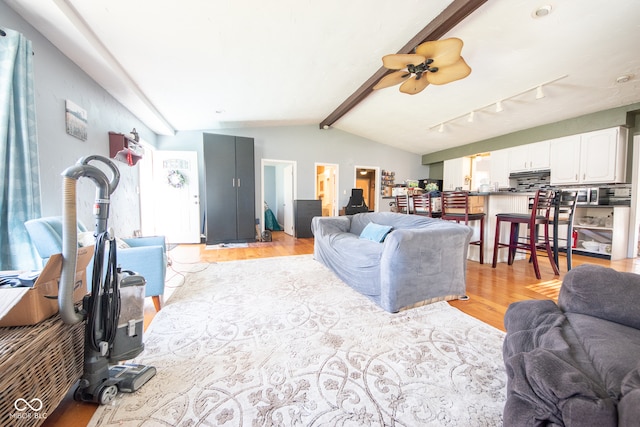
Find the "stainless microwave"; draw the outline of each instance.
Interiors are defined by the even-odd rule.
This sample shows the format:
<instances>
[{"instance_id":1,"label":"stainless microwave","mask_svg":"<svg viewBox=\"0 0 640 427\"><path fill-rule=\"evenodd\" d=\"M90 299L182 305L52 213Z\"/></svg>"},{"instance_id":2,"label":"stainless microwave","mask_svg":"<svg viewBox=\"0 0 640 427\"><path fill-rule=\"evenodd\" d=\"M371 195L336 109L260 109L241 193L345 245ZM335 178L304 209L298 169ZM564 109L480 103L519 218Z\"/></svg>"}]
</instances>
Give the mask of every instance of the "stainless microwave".
<instances>
[{"instance_id":1,"label":"stainless microwave","mask_svg":"<svg viewBox=\"0 0 640 427\"><path fill-rule=\"evenodd\" d=\"M599 197L598 195L599 191L599 187L581 187L577 188L571 188L566 190L577 191L577 197L576 204L581 205L599 205Z\"/></svg>"}]
</instances>

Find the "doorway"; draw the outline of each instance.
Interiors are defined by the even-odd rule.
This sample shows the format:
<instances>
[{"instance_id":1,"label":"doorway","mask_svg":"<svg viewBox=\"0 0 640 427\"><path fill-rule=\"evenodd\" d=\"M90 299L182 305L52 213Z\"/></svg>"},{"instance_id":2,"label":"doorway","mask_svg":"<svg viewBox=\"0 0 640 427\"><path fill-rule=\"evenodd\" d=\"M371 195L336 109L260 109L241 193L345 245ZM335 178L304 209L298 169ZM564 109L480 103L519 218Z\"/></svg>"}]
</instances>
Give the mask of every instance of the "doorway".
<instances>
[{"instance_id":1,"label":"doorway","mask_svg":"<svg viewBox=\"0 0 640 427\"><path fill-rule=\"evenodd\" d=\"M265 231L265 210L269 209L285 233L294 236L294 201L296 194L296 190L295 186L297 174L297 167L295 161L261 159L261 202L260 227L261 231Z\"/></svg>"},{"instance_id":2,"label":"doorway","mask_svg":"<svg viewBox=\"0 0 640 427\"><path fill-rule=\"evenodd\" d=\"M355 166L354 181L354 188L358 188L363 190L363 197L367 206L371 212L377 211L379 201L380 189L380 180L378 179L380 172L380 168L371 166Z\"/></svg>"},{"instance_id":3,"label":"doorway","mask_svg":"<svg viewBox=\"0 0 640 427\"><path fill-rule=\"evenodd\" d=\"M338 216L338 197L339 193L338 188L338 170L339 166L337 164L319 163L315 163L315 198L322 200L322 216Z\"/></svg>"},{"instance_id":4,"label":"doorway","mask_svg":"<svg viewBox=\"0 0 640 427\"><path fill-rule=\"evenodd\" d=\"M201 234L198 161L197 152L193 151L160 151L147 144L142 144L145 148L145 156L140 163L141 232L143 236L163 235L168 243L177 244L184 243L188 244L200 243Z\"/></svg>"}]
</instances>

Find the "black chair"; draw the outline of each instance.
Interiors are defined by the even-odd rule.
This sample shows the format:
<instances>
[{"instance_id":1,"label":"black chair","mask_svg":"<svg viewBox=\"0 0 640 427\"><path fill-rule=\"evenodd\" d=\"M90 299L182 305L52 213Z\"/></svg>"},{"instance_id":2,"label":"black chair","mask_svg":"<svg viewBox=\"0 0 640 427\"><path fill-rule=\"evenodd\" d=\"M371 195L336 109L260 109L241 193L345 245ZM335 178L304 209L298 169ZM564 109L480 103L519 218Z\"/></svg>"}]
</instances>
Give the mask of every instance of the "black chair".
<instances>
[{"instance_id":1,"label":"black chair","mask_svg":"<svg viewBox=\"0 0 640 427\"><path fill-rule=\"evenodd\" d=\"M555 205L555 191L551 190L538 190L532 204L531 213L505 213L496 215L496 229L494 245L492 268L495 268L497 264L498 250L505 247L509 248L508 260L508 264L512 265L514 260L516 251L523 250L530 253L530 259L533 263L535 275L537 279L541 279L540 271L537 256L537 252L540 248L546 250L548 256L555 275L559 275L559 271L555 260L549 237L549 232L550 214ZM509 243L504 243L500 242L500 229L503 222L510 223ZM519 238L519 224L526 224L528 227L528 235L522 242ZM539 243L538 230L538 225L542 225L544 229L544 236L543 241Z\"/></svg>"},{"instance_id":2,"label":"black chair","mask_svg":"<svg viewBox=\"0 0 640 427\"><path fill-rule=\"evenodd\" d=\"M369 212L368 208L364 201L363 194L363 190L358 188L354 188L356 189L352 189L351 196L347 205L345 208L345 215L351 215L364 212Z\"/></svg>"},{"instance_id":3,"label":"black chair","mask_svg":"<svg viewBox=\"0 0 640 427\"><path fill-rule=\"evenodd\" d=\"M570 271L572 267L572 235L575 209L577 200L577 191L573 190L557 190L554 202L554 208L553 217L551 222L553 226L553 251L555 264L559 266L559 241L563 240L565 244L564 249L566 253L567 263L567 271ZM567 225L567 231L566 238L559 238L559 226Z\"/></svg>"}]
</instances>

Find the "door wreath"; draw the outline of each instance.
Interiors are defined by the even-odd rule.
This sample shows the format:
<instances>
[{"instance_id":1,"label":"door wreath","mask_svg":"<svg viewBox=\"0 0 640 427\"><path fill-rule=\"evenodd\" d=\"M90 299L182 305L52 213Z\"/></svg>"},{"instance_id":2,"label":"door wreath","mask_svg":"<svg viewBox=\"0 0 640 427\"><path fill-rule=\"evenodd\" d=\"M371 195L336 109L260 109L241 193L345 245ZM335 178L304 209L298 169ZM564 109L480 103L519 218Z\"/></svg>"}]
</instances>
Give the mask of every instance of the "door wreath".
<instances>
[{"instance_id":1,"label":"door wreath","mask_svg":"<svg viewBox=\"0 0 640 427\"><path fill-rule=\"evenodd\" d=\"M186 183L186 179L185 175L181 172L177 170L170 170L168 173L167 177L167 181L170 186L174 188L182 188L184 187Z\"/></svg>"}]
</instances>

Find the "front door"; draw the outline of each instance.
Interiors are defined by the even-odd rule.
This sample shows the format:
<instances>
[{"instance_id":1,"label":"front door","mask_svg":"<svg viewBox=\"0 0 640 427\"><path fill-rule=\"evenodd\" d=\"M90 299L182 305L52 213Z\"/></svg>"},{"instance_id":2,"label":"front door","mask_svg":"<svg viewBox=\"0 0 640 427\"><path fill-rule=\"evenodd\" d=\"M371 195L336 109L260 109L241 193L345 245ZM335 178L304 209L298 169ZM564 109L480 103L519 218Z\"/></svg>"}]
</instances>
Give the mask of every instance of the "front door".
<instances>
[{"instance_id":1,"label":"front door","mask_svg":"<svg viewBox=\"0 0 640 427\"><path fill-rule=\"evenodd\" d=\"M153 151L153 211L155 218L155 232L160 235L164 235L168 243L200 243L200 212L198 166L197 151Z\"/></svg>"}]
</instances>

